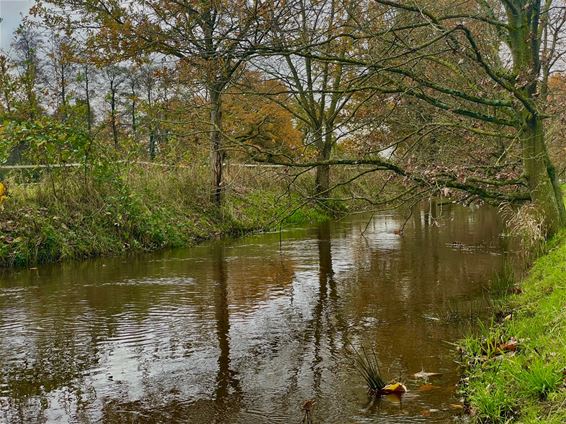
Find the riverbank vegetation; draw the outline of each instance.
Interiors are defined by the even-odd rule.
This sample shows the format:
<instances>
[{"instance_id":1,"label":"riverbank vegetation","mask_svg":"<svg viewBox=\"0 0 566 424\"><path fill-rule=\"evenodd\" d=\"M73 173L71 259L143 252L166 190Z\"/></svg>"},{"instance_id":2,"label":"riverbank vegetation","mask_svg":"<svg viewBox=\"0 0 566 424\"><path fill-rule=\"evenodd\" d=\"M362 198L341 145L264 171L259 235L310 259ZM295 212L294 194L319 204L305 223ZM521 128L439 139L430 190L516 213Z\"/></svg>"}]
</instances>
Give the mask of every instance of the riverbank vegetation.
<instances>
[{"instance_id":1,"label":"riverbank vegetation","mask_svg":"<svg viewBox=\"0 0 566 424\"><path fill-rule=\"evenodd\" d=\"M112 195L96 196L101 192L133 193L123 181L129 179L130 169L111 175L118 184L109 191L97 174L120 164L152 162L147 172L162 181L167 171L191 166L190 181L208 181L209 216L230 216L229 166L281 166L289 177L286 186L289 196L312 200L321 208L341 202L364 201L373 208L415 204L421 199L440 195L463 203L484 202L515 207L531 204L545 239L566 225L566 214L558 181L564 170L563 110L566 79L557 66L563 59L562 33L566 22L566 9L549 1L525 0L453 3L421 1L414 4L385 0L354 2L347 0L302 1L201 1L185 3L149 0L138 6L126 1L86 0L40 0L14 34L10 47L0 55L0 180L8 180L13 194L29 200L31 188L22 186L22 169L30 169L39 184L50 184L54 197L62 198L54 176L71 185L62 169L72 168L82 174L84 193L124 217L130 205L110 206ZM362 193L344 188L358 179L374 177L374 190ZM4 213L25 218L21 211L25 200L3 201ZM158 246L162 236L136 229ZM131 195L132 203L152 204L149 197ZM313 180L298 191L295 182L309 178Z\"/></svg>"},{"instance_id":2,"label":"riverbank vegetation","mask_svg":"<svg viewBox=\"0 0 566 424\"><path fill-rule=\"evenodd\" d=\"M253 231L278 229L284 226L319 222L346 211L339 205L335 208L330 204L322 205L300 194L300 182L293 193L286 190L291 178L270 168L262 169L239 167L229 168L226 177L227 188L223 207L219 210L212 205L208 181L199 167L164 169L145 164L118 163L90 170L86 179L82 170L53 170L33 182L9 181L10 195L0 213L0 266L28 266L39 263L170 247L187 246L199 241L217 237L238 235Z\"/></svg>"},{"instance_id":3,"label":"riverbank vegetation","mask_svg":"<svg viewBox=\"0 0 566 424\"><path fill-rule=\"evenodd\" d=\"M524 423L566 423L566 313L566 288L564 277L566 273L566 232L561 232L545 246L545 254L536 260L527 278L512 290L515 294L504 300L495 320L488 326L482 326L479 333L464 340L461 346L462 359L465 373L461 388L475 421L489 423L519 422Z\"/></svg>"}]
</instances>

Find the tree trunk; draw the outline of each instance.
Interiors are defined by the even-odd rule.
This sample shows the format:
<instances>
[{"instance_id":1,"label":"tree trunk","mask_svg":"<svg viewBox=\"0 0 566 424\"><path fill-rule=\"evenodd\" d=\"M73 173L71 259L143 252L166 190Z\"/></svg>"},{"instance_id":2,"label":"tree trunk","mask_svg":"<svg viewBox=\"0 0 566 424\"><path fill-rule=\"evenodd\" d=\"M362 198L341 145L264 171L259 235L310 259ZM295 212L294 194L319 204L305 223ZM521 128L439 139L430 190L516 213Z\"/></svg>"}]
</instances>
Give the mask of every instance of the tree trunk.
<instances>
[{"instance_id":1,"label":"tree trunk","mask_svg":"<svg viewBox=\"0 0 566 424\"><path fill-rule=\"evenodd\" d=\"M211 156L212 182L212 201L219 207L222 202L223 186L222 188L223 176L223 156L224 156L222 148L222 107L221 88L213 87L210 91L211 100L210 123Z\"/></svg>"},{"instance_id":2,"label":"tree trunk","mask_svg":"<svg viewBox=\"0 0 566 424\"><path fill-rule=\"evenodd\" d=\"M132 135L135 141L137 133L136 110L136 107L135 92L132 92L131 116L132 122Z\"/></svg>"},{"instance_id":3,"label":"tree trunk","mask_svg":"<svg viewBox=\"0 0 566 424\"><path fill-rule=\"evenodd\" d=\"M65 72L66 72L65 68L66 68L64 63L61 63L60 67L61 77L61 113L62 121L65 122L67 121L67 100Z\"/></svg>"},{"instance_id":4,"label":"tree trunk","mask_svg":"<svg viewBox=\"0 0 566 424\"><path fill-rule=\"evenodd\" d=\"M553 235L566 224L566 211L561 190L555 171L548 154L545 142L544 128L542 118L530 115L524 122L522 144L523 164L532 200L537 209L543 214L546 236Z\"/></svg>"},{"instance_id":5,"label":"tree trunk","mask_svg":"<svg viewBox=\"0 0 566 424\"><path fill-rule=\"evenodd\" d=\"M118 133L116 119L116 93L111 84L111 124L113 140L115 148L116 149L118 149L119 145L118 138Z\"/></svg>"},{"instance_id":6,"label":"tree trunk","mask_svg":"<svg viewBox=\"0 0 566 424\"><path fill-rule=\"evenodd\" d=\"M85 79L85 98L87 110L87 126L89 137L93 136L92 135L92 115L90 97L89 78L88 69L88 65L84 65Z\"/></svg>"},{"instance_id":7,"label":"tree trunk","mask_svg":"<svg viewBox=\"0 0 566 424\"><path fill-rule=\"evenodd\" d=\"M509 45L513 60L513 70L516 76L515 86L521 96L522 108L521 139L523 167L532 201L535 206L542 215L546 236L550 237L566 225L566 211L561 191L553 165L547 151L543 118L541 117L539 95L541 71L541 37L540 33L541 5L540 0L518 4L504 3L507 13L509 29Z\"/></svg>"},{"instance_id":8,"label":"tree trunk","mask_svg":"<svg viewBox=\"0 0 566 424\"><path fill-rule=\"evenodd\" d=\"M149 139L149 155L150 161L154 161L156 154L156 144L154 128L152 127L150 128Z\"/></svg>"},{"instance_id":9,"label":"tree trunk","mask_svg":"<svg viewBox=\"0 0 566 424\"><path fill-rule=\"evenodd\" d=\"M322 200L327 199L330 193L330 165L318 165L316 169L315 189L315 193L318 198ZM329 161L331 157L332 147L333 145L332 134L326 134L323 141L321 140L319 149L318 160L320 162Z\"/></svg>"}]
</instances>

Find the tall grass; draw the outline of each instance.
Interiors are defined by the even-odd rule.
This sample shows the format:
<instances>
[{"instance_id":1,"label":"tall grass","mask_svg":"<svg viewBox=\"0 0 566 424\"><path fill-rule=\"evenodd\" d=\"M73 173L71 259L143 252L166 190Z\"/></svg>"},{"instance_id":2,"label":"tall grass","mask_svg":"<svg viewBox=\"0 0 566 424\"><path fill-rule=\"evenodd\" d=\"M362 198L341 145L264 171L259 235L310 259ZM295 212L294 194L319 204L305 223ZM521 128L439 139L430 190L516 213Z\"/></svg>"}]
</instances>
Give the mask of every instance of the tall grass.
<instances>
[{"instance_id":1,"label":"tall grass","mask_svg":"<svg viewBox=\"0 0 566 424\"><path fill-rule=\"evenodd\" d=\"M500 210L506 222L509 231L509 235L517 240L520 246L518 252L522 260L526 263L530 263L543 253L546 237L546 231L542 214L531 204L526 204L517 209L508 207L501 208Z\"/></svg>"},{"instance_id":2,"label":"tall grass","mask_svg":"<svg viewBox=\"0 0 566 424\"><path fill-rule=\"evenodd\" d=\"M211 202L211 192L207 169L199 167L163 167L120 163L95 166L86 174L80 169L55 170L23 180L21 176L10 178L10 198L6 200L0 213L0 266L26 266L37 263L120 253L132 250L150 250L166 247L184 246L208 238L278 227L285 220L295 223L313 222L328 219L330 215L313 201L305 200L289 188L289 178L274 171L242 168L228 169L226 177L227 183L223 207L219 209Z\"/></svg>"}]
</instances>

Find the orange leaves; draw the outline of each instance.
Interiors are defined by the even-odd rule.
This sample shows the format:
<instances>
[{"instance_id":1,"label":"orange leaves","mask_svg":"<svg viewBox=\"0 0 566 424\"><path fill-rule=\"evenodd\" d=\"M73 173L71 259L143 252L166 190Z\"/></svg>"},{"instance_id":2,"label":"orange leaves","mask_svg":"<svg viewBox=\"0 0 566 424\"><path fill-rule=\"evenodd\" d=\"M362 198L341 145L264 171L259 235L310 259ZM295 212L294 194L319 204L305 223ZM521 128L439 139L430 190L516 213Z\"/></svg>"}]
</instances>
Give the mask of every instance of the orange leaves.
<instances>
[{"instance_id":1,"label":"orange leaves","mask_svg":"<svg viewBox=\"0 0 566 424\"><path fill-rule=\"evenodd\" d=\"M233 139L241 140L244 145L250 146L270 154L288 154L296 150L301 146L302 134L293 124L293 116L286 108L285 87L279 82L262 79L261 73L253 72L246 72L241 83L241 88L232 90L224 97L225 124L226 132Z\"/></svg>"},{"instance_id":2,"label":"orange leaves","mask_svg":"<svg viewBox=\"0 0 566 424\"><path fill-rule=\"evenodd\" d=\"M513 352L517 350L518 344L517 340L515 338L511 337L509 341L505 343L500 344L499 346L499 350L503 352Z\"/></svg>"}]
</instances>

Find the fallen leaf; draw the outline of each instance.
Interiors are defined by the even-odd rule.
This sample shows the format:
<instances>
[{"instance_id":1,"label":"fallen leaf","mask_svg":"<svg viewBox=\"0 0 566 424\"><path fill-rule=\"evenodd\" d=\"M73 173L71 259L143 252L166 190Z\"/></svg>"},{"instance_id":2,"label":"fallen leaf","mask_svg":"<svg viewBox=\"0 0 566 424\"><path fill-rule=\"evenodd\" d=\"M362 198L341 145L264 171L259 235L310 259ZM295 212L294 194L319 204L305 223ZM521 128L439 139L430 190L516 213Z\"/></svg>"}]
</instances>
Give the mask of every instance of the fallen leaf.
<instances>
[{"instance_id":1,"label":"fallen leaf","mask_svg":"<svg viewBox=\"0 0 566 424\"><path fill-rule=\"evenodd\" d=\"M522 294L523 292L522 288L518 286L513 286L510 291L512 295L513 294Z\"/></svg>"},{"instance_id":2,"label":"fallen leaf","mask_svg":"<svg viewBox=\"0 0 566 424\"><path fill-rule=\"evenodd\" d=\"M436 389L440 388L440 386L436 386L432 384L428 383L420 386L418 390L422 392L427 392Z\"/></svg>"},{"instance_id":3,"label":"fallen leaf","mask_svg":"<svg viewBox=\"0 0 566 424\"><path fill-rule=\"evenodd\" d=\"M311 411L316 403L316 400L314 399L309 399L304 401L302 407L302 411Z\"/></svg>"},{"instance_id":4,"label":"fallen leaf","mask_svg":"<svg viewBox=\"0 0 566 424\"><path fill-rule=\"evenodd\" d=\"M452 409L457 410L463 410L464 408L465 407L461 404L451 404L448 406Z\"/></svg>"},{"instance_id":5,"label":"fallen leaf","mask_svg":"<svg viewBox=\"0 0 566 424\"><path fill-rule=\"evenodd\" d=\"M389 384L382 388L380 392L383 394L401 394L406 392L407 390L406 386L405 386L401 383L392 383L394 384Z\"/></svg>"},{"instance_id":6,"label":"fallen leaf","mask_svg":"<svg viewBox=\"0 0 566 424\"><path fill-rule=\"evenodd\" d=\"M400 404L402 400L401 398L403 394L401 393L392 393L390 394L384 395L384 398L388 400L390 402L396 404Z\"/></svg>"},{"instance_id":7,"label":"fallen leaf","mask_svg":"<svg viewBox=\"0 0 566 424\"><path fill-rule=\"evenodd\" d=\"M425 379L425 380L431 377L434 377L442 375L441 373L429 372L427 372L423 370L422 370L412 375L417 379Z\"/></svg>"},{"instance_id":8,"label":"fallen leaf","mask_svg":"<svg viewBox=\"0 0 566 424\"><path fill-rule=\"evenodd\" d=\"M507 342L500 345L499 344L499 349L504 352L513 352L517 350L518 343L516 339L512 338Z\"/></svg>"}]
</instances>

